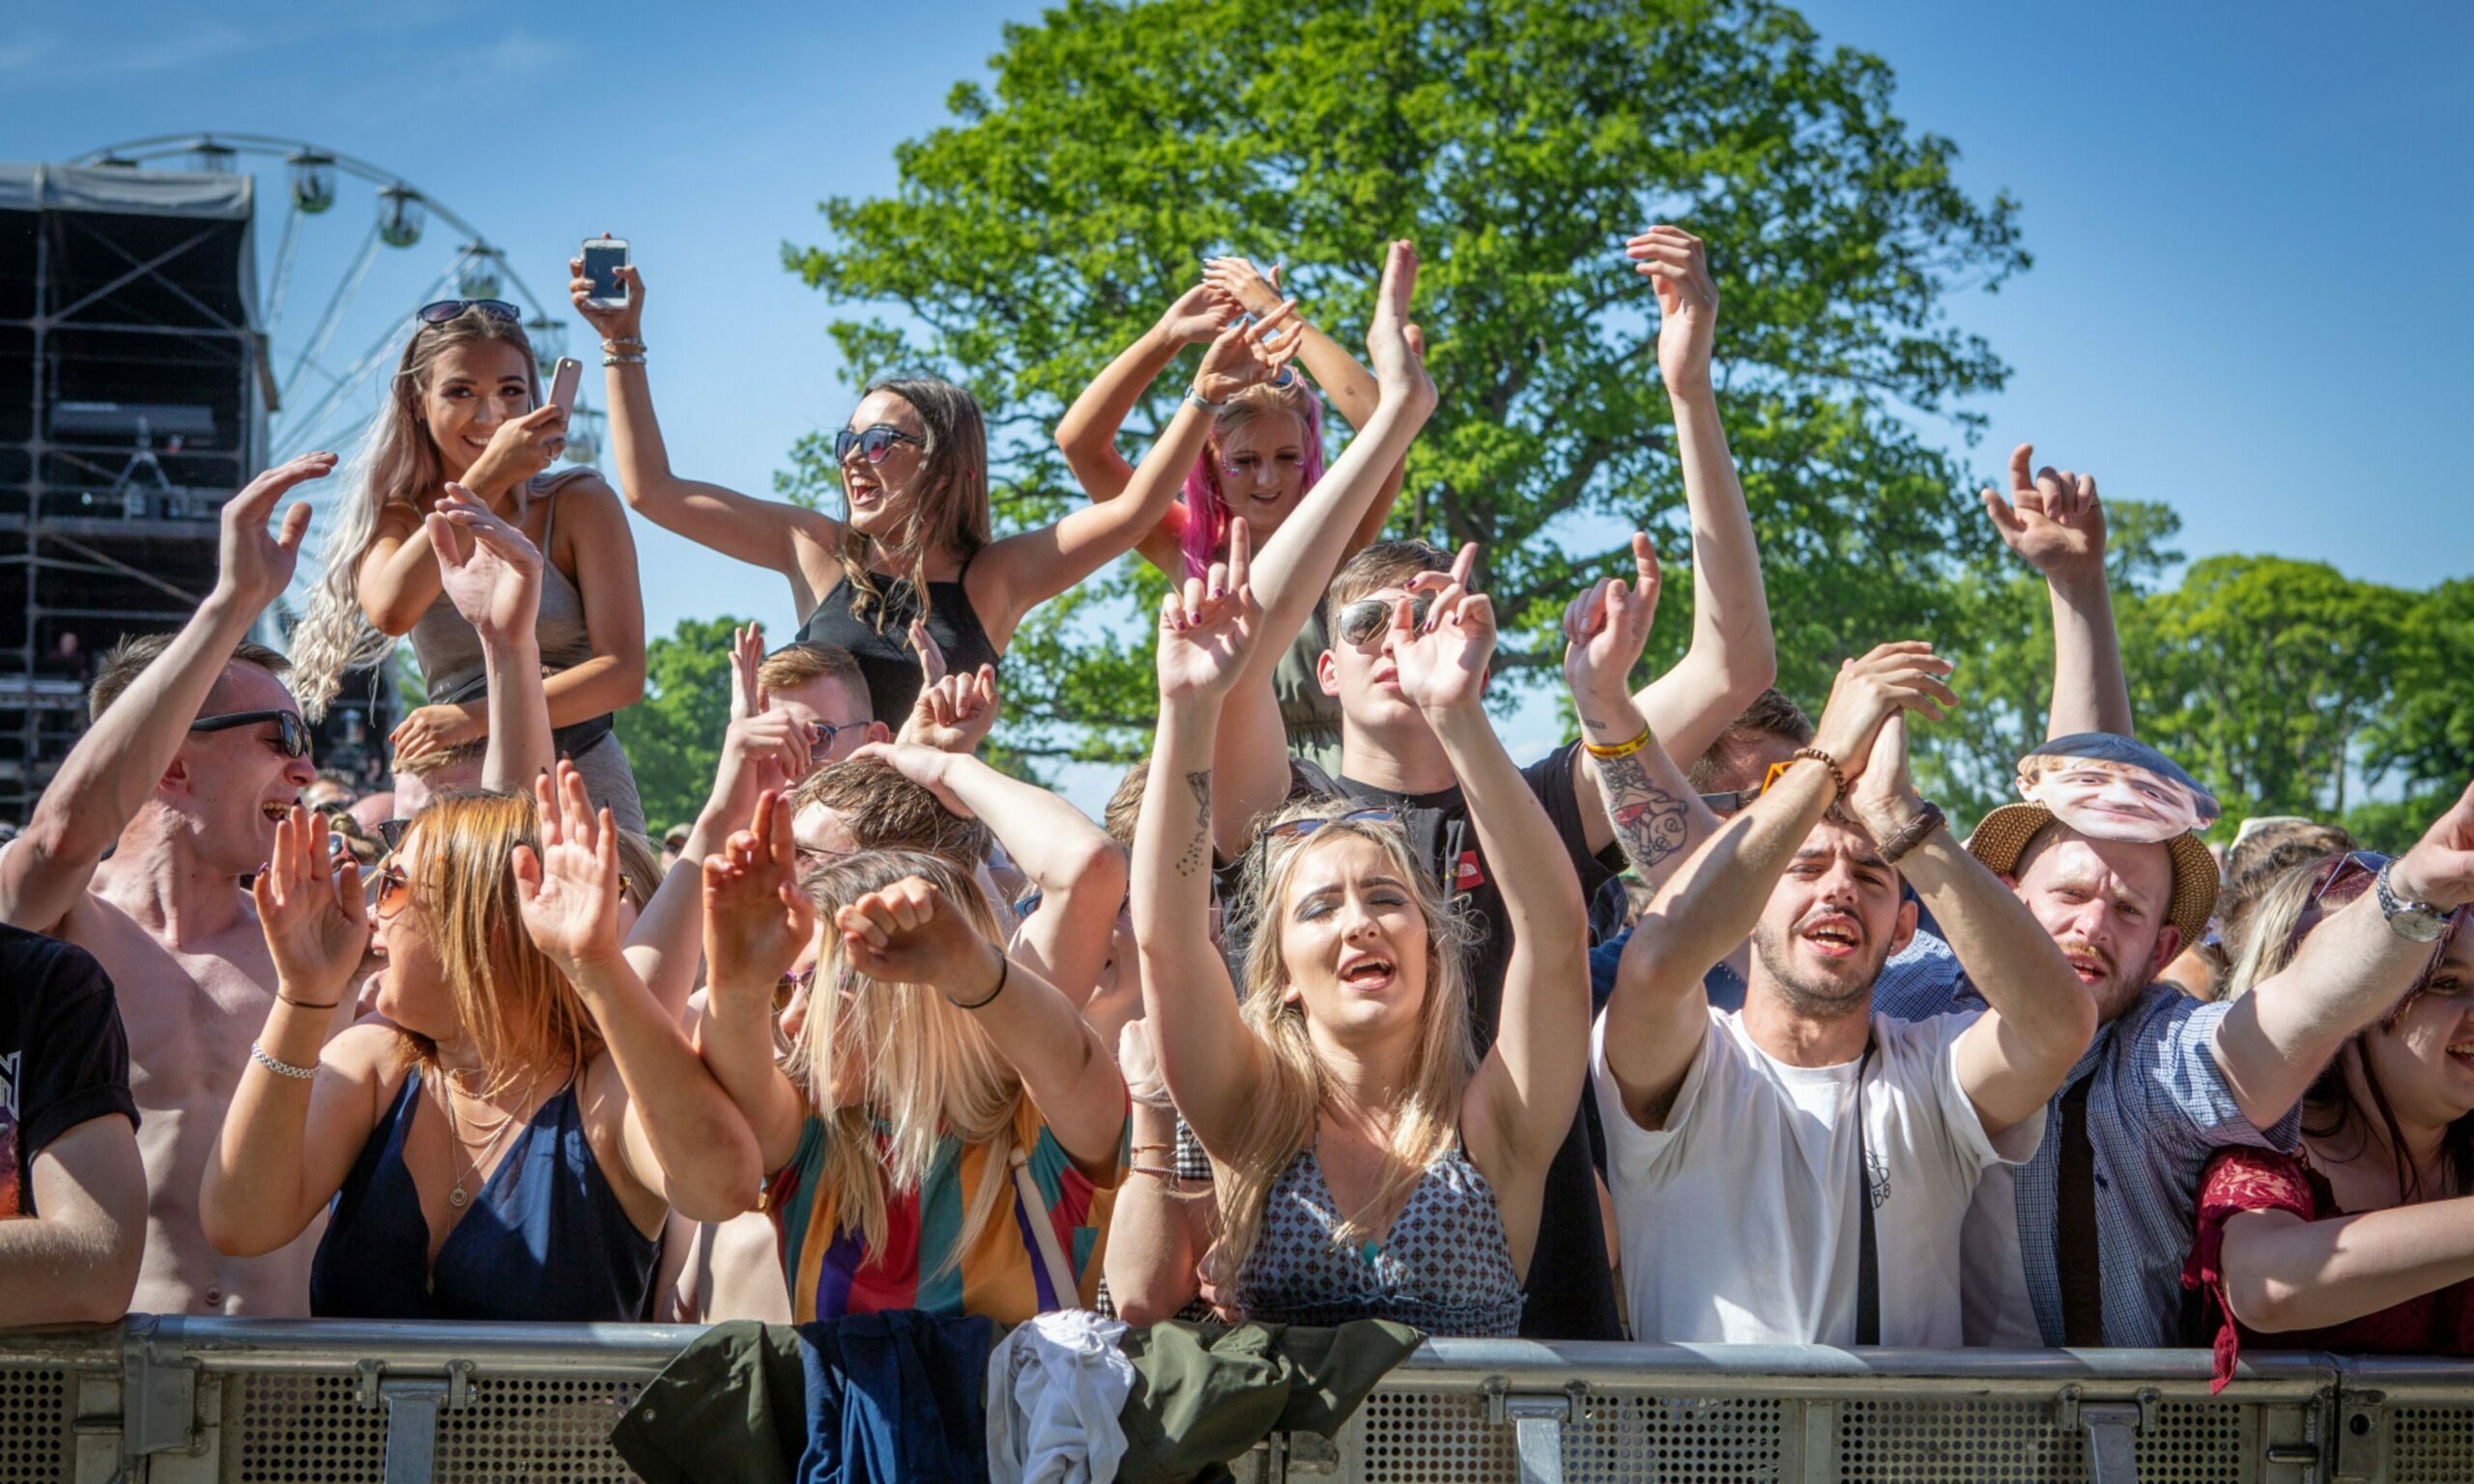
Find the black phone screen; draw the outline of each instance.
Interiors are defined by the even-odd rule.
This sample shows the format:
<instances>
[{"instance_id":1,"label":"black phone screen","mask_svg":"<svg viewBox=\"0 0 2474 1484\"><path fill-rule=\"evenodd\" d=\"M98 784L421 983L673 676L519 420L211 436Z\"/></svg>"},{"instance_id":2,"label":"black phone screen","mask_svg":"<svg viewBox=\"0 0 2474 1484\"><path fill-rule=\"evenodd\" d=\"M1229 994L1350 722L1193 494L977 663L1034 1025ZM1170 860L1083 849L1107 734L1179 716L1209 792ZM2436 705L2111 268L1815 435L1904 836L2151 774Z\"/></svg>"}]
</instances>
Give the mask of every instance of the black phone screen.
<instances>
[{"instance_id":1,"label":"black phone screen","mask_svg":"<svg viewBox=\"0 0 2474 1484\"><path fill-rule=\"evenodd\" d=\"M617 246L602 246L587 243L582 253L584 274L591 283L590 298L617 300L627 297L624 287L616 271L629 261L626 248Z\"/></svg>"}]
</instances>

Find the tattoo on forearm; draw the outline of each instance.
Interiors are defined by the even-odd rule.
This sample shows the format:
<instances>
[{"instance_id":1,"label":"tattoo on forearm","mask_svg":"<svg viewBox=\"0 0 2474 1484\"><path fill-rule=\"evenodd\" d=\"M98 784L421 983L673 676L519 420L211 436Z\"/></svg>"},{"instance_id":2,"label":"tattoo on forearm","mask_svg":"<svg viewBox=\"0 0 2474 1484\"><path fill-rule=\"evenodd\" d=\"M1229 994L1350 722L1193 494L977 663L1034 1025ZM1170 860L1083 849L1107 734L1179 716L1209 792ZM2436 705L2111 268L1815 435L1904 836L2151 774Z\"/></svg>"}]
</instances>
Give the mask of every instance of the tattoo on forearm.
<instances>
[{"instance_id":1,"label":"tattoo on forearm","mask_svg":"<svg viewBox=\"0 0 2474 1484\"><path fill-rule=\"evenodd\" d=\"M1185 780L1194 799L1196 808L1195 835L1174 865L1180 875L1190 875L1207 861L1211 817L1211 776L1208 770L1186 773Z\"/></svg>"},{"instance_id":2,"label":"tattoo on forearm","mask_svg":"<svg viewBox=\"0 0 2474 1484\"><path fill-rule=\"evenodd\" d=\"M1609 816L1625 857L1635 870L1646 874L1684 845L1688 828L1685 801L1657 787L1635 756L1599 761L1599 776Z\"/></svg>"}]
</instances>

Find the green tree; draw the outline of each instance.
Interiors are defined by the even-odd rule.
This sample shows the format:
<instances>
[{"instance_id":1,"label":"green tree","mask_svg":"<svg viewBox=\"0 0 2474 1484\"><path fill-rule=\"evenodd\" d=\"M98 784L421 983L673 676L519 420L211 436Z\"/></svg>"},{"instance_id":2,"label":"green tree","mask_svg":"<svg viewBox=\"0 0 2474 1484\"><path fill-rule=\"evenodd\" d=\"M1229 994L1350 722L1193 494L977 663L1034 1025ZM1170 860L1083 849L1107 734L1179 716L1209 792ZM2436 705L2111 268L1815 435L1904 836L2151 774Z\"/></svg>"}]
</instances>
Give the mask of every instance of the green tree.
<instances>
[{"instance_id":1,"label":"green tree","mask_svg":"<svg viewBox=\"0 0 2474 1484\"><path fill-rule=\"evenodd\" d=\"M1936 419L1973 435L1964 398L2001 385L2003 364L1943 314L1954 291L1993 287L2027 266L2009 199L1973 200L1952 179L1956 148L1893 114L1891 71L1874 56L1823 44L1798 14L1763 0L1606 0L1550 7L1507 0L1068 1L1036 23L1007 26L992 85L955 88L949 124L897 150L902 184L889 197L826 200L827 243L785 249L787 263L838 305L864 306L830 328L854 380L922 365L969 385L989 409L1000 527L1047 519L1077 498L1049 436L1065 404L1221 250L1283 261L1305 309L1345 341L1363 328L1385 238L1414 238L1425 262L1419 305L1443 407L1413 451L1395 530L1485 545L1484 578L1511 633L1498 668L1554 675L1550 622L1571 592L1611 566L1628 529L1649 528L1670 560L1672 602L1689 594L1688 543L1666 397L1654 372L1654 298L1619 256L1622 240L1655 220L1681 222L1709 240L1725 297L1717 348L1722 403L1764 549L1786 686L1816 700L1838 657L1891 636L1944 633L1962 611L1945 575L1975 536L1958 463L1917 430ZM1126 563L1035 614L1008 653L1009 707L1058 750L1118 756L1149 727L1151 685L1139 596L1154 579ZM1173 370L1127 436L1138 453L1184 383ZM783 478L786 495L814 498L832 475L810 455ZM1661 625L1651 661L1672 661L1688 626Z\"/></svg>"},{"instance_id":2,"label":"green tree","mask_svg":"<svg viewBox=\"0 0 2474 1484\"><path fill-rule=\"evenodd\" d=\"M647 686L643 700L618 713L617 730L632 766L648 824L656 836L674 822L692 819L709 795L729 718L732 634L744 618L682 619L671 636L652 639L647 648Z\"/></svg>"},{"instance_id":3,"label":"green tree","mask_svg":"<svg viewBox=\"0 0 2474 1484\"><path fill-rule=\"evenodd\" d=\"M2374 772L2400 771L2410 787L2434 788L2453 798L2474 775L2474 578L2448 581L2414 598L2398 638L2395 693L2370 730L2369 758Z\"/></svg>"}]
</instances>

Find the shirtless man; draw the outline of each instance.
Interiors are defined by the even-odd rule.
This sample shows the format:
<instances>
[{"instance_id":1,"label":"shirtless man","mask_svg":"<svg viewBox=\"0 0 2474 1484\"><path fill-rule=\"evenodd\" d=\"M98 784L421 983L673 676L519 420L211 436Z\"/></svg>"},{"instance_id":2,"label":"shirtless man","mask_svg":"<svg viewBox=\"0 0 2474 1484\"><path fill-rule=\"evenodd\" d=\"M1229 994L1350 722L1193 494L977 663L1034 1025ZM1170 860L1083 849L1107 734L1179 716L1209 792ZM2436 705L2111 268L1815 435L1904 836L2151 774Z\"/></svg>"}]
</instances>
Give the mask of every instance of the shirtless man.
<instances>
[{"instance_id":1,"label":"shirtless man","mask_svg":"<svg viewBox=\"0 0 2474 1484\"><path fill-rule=\"evenodd\" d=\"M115 985L125 1024L150 1203L144 1259L131 1307L141 1313L305 1315L308 1270L323 1221L282 1250L252 1260L223 1258L209 1246L195 1213L203 1168L274 992L276 975L242 876L257 870L272 850L276 820L316 775L305 729L272 651L242 645L250 626L289 583L310 510L296 502L275 533L268 520L283 492L333 470L334 455L314 452L264 472L222 508L217 584L188 623L168 641L146 639L107 659L95 681L93 724L47 788L23 835L0 853L0 922L68 940L94 955Z\"/></svg>"}]
</instances>

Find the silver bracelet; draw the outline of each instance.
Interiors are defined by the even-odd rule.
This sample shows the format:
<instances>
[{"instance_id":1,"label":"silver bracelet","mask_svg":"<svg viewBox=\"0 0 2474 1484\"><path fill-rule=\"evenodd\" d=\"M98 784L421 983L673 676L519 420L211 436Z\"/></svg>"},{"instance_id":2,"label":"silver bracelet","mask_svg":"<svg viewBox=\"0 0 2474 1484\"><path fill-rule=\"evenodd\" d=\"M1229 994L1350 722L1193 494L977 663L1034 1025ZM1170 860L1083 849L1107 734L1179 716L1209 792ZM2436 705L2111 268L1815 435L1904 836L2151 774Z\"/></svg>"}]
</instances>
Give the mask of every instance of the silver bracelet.
<instances>
[{"instance_id":1,"label":"silver bracelet","mask_svg":"<svg viewBox=\"0 0 2474 1484\"><path fill-rule=\"evenodd\" d=\"M605 339L600 342L605 352L618 352L631 350L641 353L646 350L646 344L639 337L629 336Z\"/></svg>"},{"instance_id":2,"label":"silver bracelet","mask_svg":"<svg viewBox=\"0 0 2474 1484\"><path fill-rule=\"evenodd\" d=\"M260 1064L278 1075L299 1080L310 1080L316 1076L315 1067L298 1067L278 1060L264 1050L262 1045L253 1042L251 1050L253 1058Z\"/></svg>"},{"instance_id":3,"label":"silver bracelet","mask_svg":"<svg viewBox=\"0 0 2474 1484\"><path fill-rule=\"evenodd\" d=\"M646 363L647 357L643 353L631 355L623 355L610 354L603 357L602 363L606 368L622 365L641 365Z\"/></svg>"}]
</instances>

